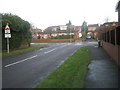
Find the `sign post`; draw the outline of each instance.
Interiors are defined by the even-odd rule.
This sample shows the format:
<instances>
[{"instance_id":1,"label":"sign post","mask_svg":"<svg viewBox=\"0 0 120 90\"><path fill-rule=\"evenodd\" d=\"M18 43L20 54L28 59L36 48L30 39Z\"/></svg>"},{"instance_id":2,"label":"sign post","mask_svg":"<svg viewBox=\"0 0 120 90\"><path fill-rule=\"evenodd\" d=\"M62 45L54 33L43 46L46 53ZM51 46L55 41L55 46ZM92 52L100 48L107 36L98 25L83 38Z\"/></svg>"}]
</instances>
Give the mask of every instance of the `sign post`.
<instances>
[{"instance_id":1,"label":"sign post","mask_svg":"<svg viewBox=\"0 0 120 90\"><path fill-rule=\"evenodd\" d=\"M7 22L5 29L5 38L7 38L7 53L9 53L9 38L11 38L10 29L10 27L9 27Z\"/></svg>"},{"instance_id":2,"label":"sign post","mask_svg":"<svg viewBox=\"0 0 120 90\"><path fill-rule=\"evenodd\" d=\"M9 38L7 38L7 51L9 54Z\"/></svg>"}]
</instances>

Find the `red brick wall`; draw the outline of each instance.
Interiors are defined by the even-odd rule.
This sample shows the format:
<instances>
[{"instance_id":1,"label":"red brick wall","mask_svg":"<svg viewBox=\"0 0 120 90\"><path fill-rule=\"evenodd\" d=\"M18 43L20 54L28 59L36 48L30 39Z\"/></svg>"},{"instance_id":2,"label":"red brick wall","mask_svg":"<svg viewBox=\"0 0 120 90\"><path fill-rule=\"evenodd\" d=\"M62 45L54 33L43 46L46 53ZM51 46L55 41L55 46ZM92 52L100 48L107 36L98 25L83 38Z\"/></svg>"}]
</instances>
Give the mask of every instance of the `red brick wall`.
<instances>
[{"instance_id":1,"label":"red brick wall","mask_svg":"<svg viewBox=\"0 0 120 90\"><path fill-rule=\"evenodd\" d=\"M34 40L33 38L32 42L69 42L70 40L70 39L36 39ZM74 41L74 39L71 39L72 40L70 41Z\"/></svg>"},{"instance_id":2,"label":"red brick wall","mask_svg":"<svg viewBox=\"0 0 120 90\"><path fill-rule=\"evenodd\" d=\"M116 60L114 61L117 62L120 66L120 46L111 44L112 43L108 43L103 41L103 47L108 54L112 57L112 59Z\"/></svg>"}]
</instances>

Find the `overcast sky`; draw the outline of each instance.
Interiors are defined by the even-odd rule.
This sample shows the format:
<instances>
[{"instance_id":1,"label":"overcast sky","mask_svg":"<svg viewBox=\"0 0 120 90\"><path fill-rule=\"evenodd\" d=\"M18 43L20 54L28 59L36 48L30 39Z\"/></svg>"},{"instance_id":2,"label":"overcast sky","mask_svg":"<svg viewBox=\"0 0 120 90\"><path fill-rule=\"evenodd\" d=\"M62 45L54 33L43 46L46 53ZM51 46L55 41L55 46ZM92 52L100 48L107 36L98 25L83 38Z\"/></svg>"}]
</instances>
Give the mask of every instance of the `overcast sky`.
<instances>
[{"instance_id":1,"label":"overcast sky","mask_svg":"<svg viewBox=\"0 0 120 90\"><path fill-rule=\"evenodd\" d=\"M0 6L0 12L3 13L10 13L15 14L17 15L23 19L28 21L34 25L36 27L43 29L47 28L49 26L61 25L65 25L70 19L72 23L74 25L81 26L84 20L84 16L86 21L89 24L97 24L103 23L105 22L105 18L109 17L109 21L117 21L117 12L115 12L115 8L118 1L119 0L2 0L1 2L0 0L1 5Z\"/></svg>"}]
</instances>

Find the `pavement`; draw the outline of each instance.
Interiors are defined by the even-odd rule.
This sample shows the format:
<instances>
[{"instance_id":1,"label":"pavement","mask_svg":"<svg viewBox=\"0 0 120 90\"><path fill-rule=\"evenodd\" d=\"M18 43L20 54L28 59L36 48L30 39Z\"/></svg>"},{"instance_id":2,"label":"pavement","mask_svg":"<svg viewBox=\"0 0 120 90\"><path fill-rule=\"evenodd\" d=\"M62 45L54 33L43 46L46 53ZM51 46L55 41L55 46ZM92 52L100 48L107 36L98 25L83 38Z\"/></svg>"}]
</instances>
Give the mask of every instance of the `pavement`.
<instances>
[{"instance_id":1,"label":"pavement","mask_svg":"<svg viewBox=\"0 0 120 90\"><path fill-rule=\"evenodd\" d=\"M95 46L95 48L93 45L91 52L91 61L88 67L89 70L86 78L86 83L85 87L88 88L117 88L120 86L119 79L120 81L119 75L120 69L119 71L118 67L114 61L103 49L103 48Z\"/></svg>"}]
</instances>

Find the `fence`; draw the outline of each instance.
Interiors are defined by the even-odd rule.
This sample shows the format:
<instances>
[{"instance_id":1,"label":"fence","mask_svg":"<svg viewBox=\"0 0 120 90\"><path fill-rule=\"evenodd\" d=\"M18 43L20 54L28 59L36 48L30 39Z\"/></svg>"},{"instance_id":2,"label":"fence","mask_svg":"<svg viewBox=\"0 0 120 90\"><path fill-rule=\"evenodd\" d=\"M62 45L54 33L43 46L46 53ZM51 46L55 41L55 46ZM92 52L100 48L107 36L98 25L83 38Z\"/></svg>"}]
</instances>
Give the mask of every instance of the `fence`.
<instances>
[{"instance_id":1,"label":"fence","mask_svg":"<svg viewBox=\"0 0 120 90\"><path fill-rule=\"evenodd\" d=\"M102 42L102 46L109 55L120 65L120 26L118 27L117 27L114 29L105 30L104 32L100 32L98 33L98 37Z\"/></svg>"}]
</instances>

